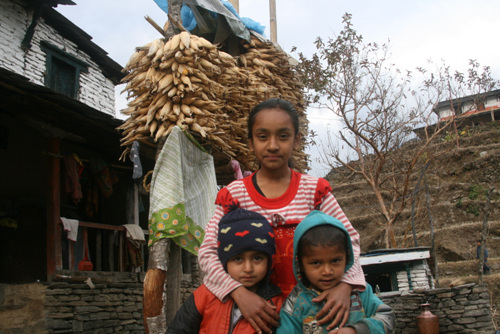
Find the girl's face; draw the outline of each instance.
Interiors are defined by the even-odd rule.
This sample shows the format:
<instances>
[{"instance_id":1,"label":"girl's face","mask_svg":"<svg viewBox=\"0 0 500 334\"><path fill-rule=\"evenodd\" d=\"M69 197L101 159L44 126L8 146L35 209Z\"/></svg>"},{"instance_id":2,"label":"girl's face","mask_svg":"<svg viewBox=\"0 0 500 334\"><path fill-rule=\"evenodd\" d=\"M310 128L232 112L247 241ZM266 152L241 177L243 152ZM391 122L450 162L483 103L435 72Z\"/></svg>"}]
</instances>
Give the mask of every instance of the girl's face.
<instances>
[{"instance_id":1,"label":"girl's face","mask_svg":"<svg viewBox=\"0 0 500 334\"><path fill-rule=\"evenodd\" d=\"M264 109L258 112L255 118L249 141L250 150L254 153L261 166L261 169L276 170L288 168L288 161L294 149L298 146L299 140L299 135L295 135L295 130L291 118L286 111L278 108Z\"/></svg>"}]
</instances>

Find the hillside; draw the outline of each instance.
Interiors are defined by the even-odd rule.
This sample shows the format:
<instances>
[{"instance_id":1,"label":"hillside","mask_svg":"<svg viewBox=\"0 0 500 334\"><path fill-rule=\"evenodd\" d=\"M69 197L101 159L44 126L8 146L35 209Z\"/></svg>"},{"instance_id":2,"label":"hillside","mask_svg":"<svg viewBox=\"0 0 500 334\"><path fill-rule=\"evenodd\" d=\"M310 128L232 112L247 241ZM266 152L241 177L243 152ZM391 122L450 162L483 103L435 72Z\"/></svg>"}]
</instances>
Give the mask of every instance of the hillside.
<instances>
[{"instance_id":1,"label":"hillside","mask_svg":"<svg viewBox=\"0 0 500 334\"><path fill-rule=\"evenodd\" d=\"M430 217L433 221L438 262L437 283L442 287L478 281L478 265L475 259L476 249L476 240L480 238L483 225L486 193L490 187L494 186L489 205L489 233L487 239L487 245L489 252L489 265L492 269L492 274L483 278L488 285L492 296L494 310L500 311L500 127L500 123L490 123L468 129L459 139L458 148L455 141L444 138L432 145L431 150L434 160L426 172L430 198L430 212L426 211L424 192L419 192L416 203L415 218L418 246L431 246L430 231ZM332 171L327 177L332 185L333 192L348 217L361 236L362 252L375 249L385 248L383 219L378 210L373 192L364 181L357 177L349 176L347 179L341 171ZM411 225L411 201L394 226L398 248L415 247ZM412 178L414 187L420 173L419 169ZM497 314L497 324L500 319Z\"/></svg>"}]
</instances>

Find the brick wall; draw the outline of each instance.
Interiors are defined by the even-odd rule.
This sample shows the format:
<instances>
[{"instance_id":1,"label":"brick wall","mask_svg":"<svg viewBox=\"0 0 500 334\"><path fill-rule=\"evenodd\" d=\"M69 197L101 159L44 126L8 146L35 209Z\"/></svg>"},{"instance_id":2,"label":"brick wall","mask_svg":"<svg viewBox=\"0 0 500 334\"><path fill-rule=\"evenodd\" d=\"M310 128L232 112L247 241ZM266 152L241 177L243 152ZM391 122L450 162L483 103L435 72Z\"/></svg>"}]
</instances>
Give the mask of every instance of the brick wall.
<instances>
[{"instance_id":1,"label":"brick wall","mask_svg":"<svg viewBox=\"0 0 500 334\"><path fill-rule=\"evenodd\" d=\"M111 115L115 115L115 94L113 82L106 78L96 63L90 59L90 56L78 49L76 44L64 38L41 18L36 27L31 43L32 48L25 53L21 48L21 43L27 29L31 23L33 12L25 9L24 2L17 0L0 1L0 66L11 71L29 78L31 82L41 85L44 85L45 59L45 54L40 48L40 41L46 41L77 58L83 61L89 65L88 73L80 73L80 88L77 99L95 109Z\"/></svg>"}]
</instances>

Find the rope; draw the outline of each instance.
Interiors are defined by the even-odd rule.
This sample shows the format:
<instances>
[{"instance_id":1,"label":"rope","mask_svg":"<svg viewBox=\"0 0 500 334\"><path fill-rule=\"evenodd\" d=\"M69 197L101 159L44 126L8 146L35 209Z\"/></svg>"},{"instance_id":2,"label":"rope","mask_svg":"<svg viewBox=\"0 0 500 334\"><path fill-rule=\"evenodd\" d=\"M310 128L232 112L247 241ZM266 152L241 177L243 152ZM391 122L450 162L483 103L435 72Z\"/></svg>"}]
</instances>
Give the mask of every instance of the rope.
<instances>
[{"instance_id":1,"label":"rope","mask_svg":"<svg viewBox=\"0 0 500 334\"><path fill-rule=\"evenodd\" d=\"M154 170L152 170L145 174L145 176L143 178L143 186L145 190L145 191L149 193L150 191L151 185L151 181L148 185L147 182L147 180L150 175L152 175L153 171Z\"/></svg>"}]
</instances>

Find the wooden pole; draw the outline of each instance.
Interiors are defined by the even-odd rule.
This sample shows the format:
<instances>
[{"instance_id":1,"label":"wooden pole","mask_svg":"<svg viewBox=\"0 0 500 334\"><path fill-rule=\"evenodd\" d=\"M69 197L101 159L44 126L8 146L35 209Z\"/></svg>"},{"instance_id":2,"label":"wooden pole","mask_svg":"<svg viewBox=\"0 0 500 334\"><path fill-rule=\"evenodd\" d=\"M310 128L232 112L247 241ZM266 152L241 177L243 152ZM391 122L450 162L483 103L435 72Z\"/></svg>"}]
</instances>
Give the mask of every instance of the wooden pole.
<instances>
[{"instance_id":1,"label":"wooden pole","mask_svg":"<svg viewBox=\"0 0 500 334\"><path fill-rule=\"evenodd\" d=\"M270 34L271 40L272 42L277 43L277 29L276 10L276 0L269 0L270 8Z\"/></svg>"},{"instance_id":2,"label":"wooden pole","mask_svg":"<svg viewBox=\"0 0 500 334\"><path fill-rule=\"evenodd\" d=\"M434 285L439 288L439 279L438 264L437 253L435 245L435 241L434 228L433 218L431 214L430 197L430 193L426 177L424 174L424 182L426 193L426 203L428 214L429 221L430 225L431 250L431 254L434 264L434 272L436 284Z\"/></svg>"},{"instance_id":3,"label":"wooden pole","mask_svg":"<svg viewBox=\"0 0 500 334\"><path fill-rule=\"evenodd\" d=\"M165 333L168 326L167 320L171 320L180 306L180 284L182 275L178 274L174 266L180 266L180 248L169 239L161 239L149 247L149 261L143 287L143 319L146 334L153 333ZM180 33L182 27L177 27L176 23L181 22L180 11L182 3L169 1L168 6L168 12L169 22L165 37L170 37ZM157 147L156 158L158 158L165 140L163 139L158 143ZM179 248L177 252L174 248Z\"/></svg>"},{"instance_id":4,"label":"wooden pole","mask_svg":"<svg viewBox=\"0 0 500 334\"><path fill-rule=\"evenodd\" d=\"M485 253L484 249L486 248L486 241L489 231L489 225L488 220L489 222L490 207L489 209L491 195L493 192L494 188L492 185L486 195L486 199L485 203L483 221L483 225L481 233L481 241L479 263L479 284L483 284L483 272L485 260Z\"/></svg>"},{"instance_id":5,"label":"wooden pole","mask_svg":"<svg viewBox=\"0 0 500 334\"><path fill-rule=\"evenodd\" d=\"M233 6L237 13L239 14L239 0L229 0L229 1Z\"/></svg>"},{"instance_id":6,"label":"wooden pole","mask_svg":"<svg viewBox=\"0 0 500 334\"><path fill-rule=\"evenodd\" d=\"M57 270L62 270L62 255L61 238L60 215L60 159L52 155L49 155L48 160L48 182L47 186L48 190L47 199L47 232L46 236L47 244L47 252L46 256L47 260L47 280L51 281ZM60 148L60 138L48 138L48 152L50 153L59 154Z\"/></svg>"},{"instance_id":7,"label":"wooden pole","mask_svg":"<svg viewBox=\"0 0 500 334\"><path fill-rule=\"evenodd\" d=\"M182 249L174 242L170 242L170 248L168 264L167 278L167 292L166 290L167 297L166 310L165 310L167 325L172 321L181 305L181 291L182 269L182 264L181 266L182 259L181 255Z\"/></svg>"}]
</instances>

